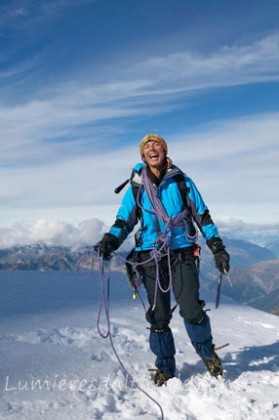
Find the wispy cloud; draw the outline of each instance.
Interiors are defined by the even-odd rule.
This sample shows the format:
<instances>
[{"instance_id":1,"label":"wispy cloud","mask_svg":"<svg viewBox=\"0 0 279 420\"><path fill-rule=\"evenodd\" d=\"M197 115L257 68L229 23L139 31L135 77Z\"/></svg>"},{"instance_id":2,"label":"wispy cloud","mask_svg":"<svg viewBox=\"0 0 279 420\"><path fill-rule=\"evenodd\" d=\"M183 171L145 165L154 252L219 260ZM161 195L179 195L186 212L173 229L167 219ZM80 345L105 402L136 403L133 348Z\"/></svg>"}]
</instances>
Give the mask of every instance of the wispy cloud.
<instances>
[{"instance_id":1,"label":"wispy cloud","mask_svg":"<svg viewBox=\"0 0 279 420\"><path fill-rule=\"evenodd\" d=\"M2 82L1 91L7 91L12 90L7 96L10 100L12 95L10 95L15 93L12 89L15 84L20 90L27 79L34 76L34 72L41 67L42 67L45 59L46 49L41 49L41 51L28 56L24 58L19 61L14 61L13 52L10 50L5 52L0 55L1 68L0 69L0 79ZM18 92L18 97L12 101L14 103L21 98L20 92ZM1 98L2 103L4 103L4 97Z\"/></svg>"},{"instance_id":2,"label":"wispy cloud","mask_svg":"<svg viewBox=\"0 0 279 420\"><path fill-rule=\"evenodd\" d=\"M0 5L0 27L4 28L21 24L26 25L42 23L42 22L51 18L64 9L67 8L84 3L93 3L97 0L42 0L12 0L4 4Z\"/></svg>"},{"instance_id":3,"label":"wispy cloud","mask_svg":"<svg viewBox=\"0 0 279 420\"><path fill-rule=\"evenodd\" d=\"M61 87L56 97L42 100L34 100L25 104L0 108L1 138L6 138L10 140L1 145L2 155L2 164L9 164L27 161L29 163L40 155L46 160L55 158L54 149L59 150L64 139L75 138L71 145L72 148L76 147L77 151L84 141L89 146L100 141L100 137L95 135L98 131L98 123L106 122L106 124L112 121L113 125L116 120L163 112L161 106L154 110L146 104L130 104L128 99L135 96L137 91L141 88L143 82L124 82L116 84L109 84L101 86L83 88L67 86ZM124 104L124 99L129 102Z\"/></svg>"},{"instance_id":4,"label":"wispy cloud","mask_svg":"<svg viewBox=\"0 0 279 420\"><path fill-rule=\"evenodd\" d=\"M221 233L225 236L236 239L240 239L252 242L263 246L272 247L273 243L278 243L279 233L279 223L261 224L251 223L247 223L239 219L234 219L230 217L226 217L221 220L218 220L218 226Z\"/></svg>"},{"instance_id":5,"label":"wispy cloud","mask_svg":"<svg viewBox=\"0 0 279 420\"><path fill-rule=\"evenodd\" d=\"M225 215L254 222L268 220L273 221L278 220L278 202L274 199L276 195L279 172L278 166L279 152L277 135L279 127L278 113L273 113L220 121L202 126L196 134L182 134L174 137L171 147L175 162L187 172L194 177L213 211L213 215L220 219Z\"/></svg>"},{"instance_id":6,"label":"wispy cloud","mask_svg":"<svg viewBox=\"0 0 279 420\"><path fill-rule=\"evenodd\" d=\"M32 100L24 103L0 107L1 137L9 139L9 143L4 143L1 147L3 162L6 163L30 161L42 154L46 160L52 156L55 148L60 148L59 140L75 138L72 147L78 148L84 144L94 143L96 124L103 123L116 125L118 121L164 113L177 106L176 102L179 94L193 95L197 91L226 86L275 80L279 80L279 35L275 34L249 45L239 45L223 48L216 52L202 56L188 52L160 57L154 57L131 67L131 71L124 75L125 80L112 83L92 84L85 81L68 83L39 93Z\"/></svg>"},{"instance_id":7,"label":"wispy cloud","mask_svg":"<svg viewBox=\"0 0 279 420\"><path fill-rule=\"evenodd\" d=\"M279 127L278 113L264 113L218 121L212 121L203 125L193 133L187 135L188 142L191 142L191 157L195 162L199 161L200 163L224 160L228 163L228 159L233 159L233 165L240 158L247 160L252 162L254 158L259 158L260 154L261 161L267 152L269 161L269 152L277 151L278 143L278 138L277 134ZM179 144L185 139L185 134L175 136L176 150L179 148ZM261 168L255 168L258 172Z\"/></svg>"},{"instance_id":8,"label":"wispy cloud","mask_svg":"<svg viewBox=\"0 0 279 420\"><path fill-rule=\"evenodd\" d=\"M214 51L204 54L188 51L183 51L162 56L158 55L144 61L131 68L131 73L141 74L143 78L152 81L153 88L160 87L158 93L163 93L164 89L167 90L173 88L176 93L179 91L184 92L215 87L231 86L275 80L279 80L279 33L274 33L266 37L245 45L236 43L230 46L224 46Z\"/></svg>"},{"instance_id":9,"label":"wispy cloud","mask_svg":"<svg viewBox=\"0 0 279 420\"><path fill-rule=\"evenodd\" d=\"M104 216L106 223L114 217L117 201L112 192L114 187L128 176L133 162L126 156L137 156L137 144L129 144L135 121L167 114L197 94L218 88L279 80L279 36L278 32L249 43L237 43L213 49L205 53L182 49L178 52L169 54L164 52L155 55L148 51L138 57L128 54L113 65L109 65L100 80L88 76L72 77L71 81L43 86L29 94L28 99L14 94L0 105L0 132L1 142L0 187L1 207L6 215L6 220L14 220L29 212L30 218L46 218L51 213L67 214L67 219L72 220L80 210L79 220L85 219L89 213L94 217ZM263 220L268 205L269 217L274 221L278 214L272 191L276 189L275 179L278 172L277 134L279 130L277 113L259 113L254 116L217 121L204 125L190 135L186 128L177 133L174 126L172 138L168 139L171 156L177 164L196 180L209 204L214 203L213 213L220 219L225 215L243 219L254 217ZM8 65L0 74L1 79L7 81L11 76L19 88L24 81L21 74L30 69L30 77L34 76L36 66L42 65L44 52L37 55L32 51L34 58L24 59L18 63L18 68ZM2 20L28 18L29 10L38 7L35 1L12 2L11 9L3 9ZM66 1L45 2L45 7L66 7ZM13 87L12 83L7 85L7 91ZM249 214L253 203L253 215ZM72 5L78 2L67 2Z\"/></svg>"},{"instance_id":10,"label":"wispy cloud","mask_svg":"<svg viewBox=\"0 0 279 420\"><path fill-rule=\"evenodd\" d=\"M172 137L167 139L169 146L169 152L175 163L189 175L196 182L212 212L214 219L221 219L226 216L253 222L278 221L278 205L276 197L278 178L278 157L277 134L279 129L278 114L265 114L207 124L199 127L199 131L191 135L186 132L178 133L174 132ZM109 148L105 140L105 150L89 149L86 154L68 155L67 159L49 159L42 164L9 170L9 168L0 171L0 193L2 209L7 208L7 218L14 219L20 217L23 221L27 211L30 218L51 217L69 220L82 220L88 217L98 217L108 224L113 222L122 194L116 197L113 192L116 186L129 177L132 166L140 160L137 142L127 142L121 149ZM57 144L53 144L48 148L48 152L57 153ZM17 207L20 202L20 211ZM65 148L70 147L66 143Z\"/></svg>"}]
</instances>

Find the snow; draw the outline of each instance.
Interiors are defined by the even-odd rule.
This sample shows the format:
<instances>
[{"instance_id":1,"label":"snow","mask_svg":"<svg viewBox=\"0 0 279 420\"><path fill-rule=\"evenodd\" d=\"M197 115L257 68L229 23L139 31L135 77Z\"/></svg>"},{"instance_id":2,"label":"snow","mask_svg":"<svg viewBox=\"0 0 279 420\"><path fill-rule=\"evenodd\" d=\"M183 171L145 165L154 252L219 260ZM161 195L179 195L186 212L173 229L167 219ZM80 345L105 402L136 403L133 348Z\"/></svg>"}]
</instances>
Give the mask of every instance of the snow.
<instances>
[{"instance_id":1,"label":"snow","mask_svg":"<svg viewBox=\"0 0 279 420\"><path fill-rule=\"evenodd\" d=\"M177 377L169 380L167 386L156 388L147 369L154 367L154 356L148 349L148 331L141 299L133 300L131 290L124 275L111 272L110 289L110 319L113 344L129 375L123 373L108 339L101 338L96 327L100 298L99 278L97 272L87 281L80 281L74 273L1 272L0 282L0 354L1 366L0 389L0 418L9 420L134 419L152 420L162 418L161 406L165 420L236 420L279 419L279 318L246 306L242 306L223 296L218 310L214 308L215 291L202 291L202 296L207 302L216 346L230 344L217 352L223 361L225 372L224 379L211 378L190 343L177 309L174 313L172 327L176 343ZM107 326L103 315L100 328L106 333ZM135 382L147 393L149 397L138 389Z\"/></svg>"}]
</instances>

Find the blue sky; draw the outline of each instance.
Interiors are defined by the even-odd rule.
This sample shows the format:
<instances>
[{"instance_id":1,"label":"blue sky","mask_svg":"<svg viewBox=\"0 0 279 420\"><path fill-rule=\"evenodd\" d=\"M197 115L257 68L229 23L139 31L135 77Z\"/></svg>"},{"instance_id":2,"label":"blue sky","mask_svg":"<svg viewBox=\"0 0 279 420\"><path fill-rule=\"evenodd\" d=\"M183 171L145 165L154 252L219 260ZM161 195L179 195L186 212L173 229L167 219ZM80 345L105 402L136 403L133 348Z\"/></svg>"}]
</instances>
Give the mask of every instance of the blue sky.
<instances>
[{"instance_id":1,"label":"blue sky","mask_svg":"<svg viewBox=\"0 0 279 420\"><path fill-rule=\"evenodd\" d=\"M16 0L1 2L0 7L0 211L1 247L19 240L19 234L30 239L60 237L87 230L93 237L113 221L121 198L113 193L114 187L127 178L133 165L139 161L138 144L142 136L150 132L158 132L168 141L170 158L195 181L221 230L225 231L269 229L278 234L278 143L279 121L278 117L279 77L279 4L277 0L254 1L200 0L59 0L53 1Z\"/></svg>"}]
</instances>

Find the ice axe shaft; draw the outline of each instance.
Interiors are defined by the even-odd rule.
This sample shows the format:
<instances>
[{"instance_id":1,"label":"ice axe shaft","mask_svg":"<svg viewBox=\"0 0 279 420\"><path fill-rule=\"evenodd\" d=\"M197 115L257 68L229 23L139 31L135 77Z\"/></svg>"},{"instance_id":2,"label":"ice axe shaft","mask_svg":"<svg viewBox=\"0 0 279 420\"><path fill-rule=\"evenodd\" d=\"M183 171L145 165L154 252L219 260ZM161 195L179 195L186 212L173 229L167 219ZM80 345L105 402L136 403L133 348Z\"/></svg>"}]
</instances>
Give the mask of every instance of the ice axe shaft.
<instances>
[{"instance_id":1,"label":"ice axe shaft","mask_svg":"<svg viewBox=\"0 0 279 420\"><path fill-rule=\"evenodd\" d=\"M219 307L220 301L221 290L223 274L221 273L218 277L217 285L216 296L215 308L217 309Z\"/></svg>"},{"instance_id":2,"label":"ice axe shaft","mask_svg":"<svg viewBox=\"0 0 279 420\"><path fill-rule=\"evenodd\" d=\"M229 277L227 272L225 270L224 274L222 273L221 272L218 278L217 284L216 299L215 308L217 309L219 306L220 302L220 298L222 285L223 275L225 275L231 287L232 287L232 283Z\"/></svg>"}]
</instances>

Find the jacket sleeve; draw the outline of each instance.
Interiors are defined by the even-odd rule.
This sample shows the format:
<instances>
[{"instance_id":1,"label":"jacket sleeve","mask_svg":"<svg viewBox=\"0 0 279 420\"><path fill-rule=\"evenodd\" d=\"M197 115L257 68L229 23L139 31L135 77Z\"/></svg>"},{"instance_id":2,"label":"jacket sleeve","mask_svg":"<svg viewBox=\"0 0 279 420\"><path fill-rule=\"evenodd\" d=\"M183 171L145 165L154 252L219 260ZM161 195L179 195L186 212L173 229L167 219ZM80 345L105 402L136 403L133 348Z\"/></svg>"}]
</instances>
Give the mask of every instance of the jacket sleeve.
<instances>
[{"instance_id":1,"label":"jacket sleeve","mask_svg":"<svg viewBox=\"0 0 279 420\"><path fill-rule=\"evenodd\" d=\"M138 209L133 192L131 185L130 185L124 196L121 204L118 210L114 224L110 227L109 233L113 235L117 238L119 242L119 246L122 244L137 223L138 221Z\"/></svg>"},{"instance_id":2,"label":"jacket sleeve","mask_svg":"<svg viewBox=\"0 0 279 420\"><path fill-rule=\"evenodd\" d=\"M202 197L199 191L194 183L190 178L186 176L185 181L186 179L186 185L188 188L187 203L191 210L193 218L199 229L206 241L212 238L220 238L218 230L212 219L208 208L204 202Z\"/></svg>"}]
</instances>

